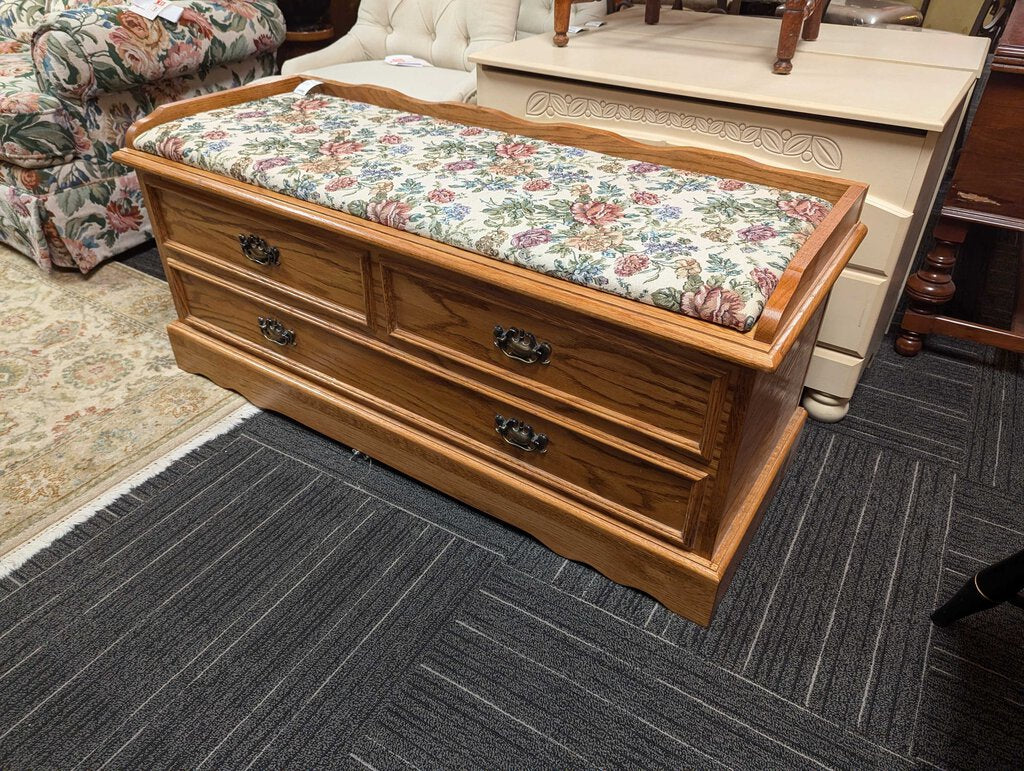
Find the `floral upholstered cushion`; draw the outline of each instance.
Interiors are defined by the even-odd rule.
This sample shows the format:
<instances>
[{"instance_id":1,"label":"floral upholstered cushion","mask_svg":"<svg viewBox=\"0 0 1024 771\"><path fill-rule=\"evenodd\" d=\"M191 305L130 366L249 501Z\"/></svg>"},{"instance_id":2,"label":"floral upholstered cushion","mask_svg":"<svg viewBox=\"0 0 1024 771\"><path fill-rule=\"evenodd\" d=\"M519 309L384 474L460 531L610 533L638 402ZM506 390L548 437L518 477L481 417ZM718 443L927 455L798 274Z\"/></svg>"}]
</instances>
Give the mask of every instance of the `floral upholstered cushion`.
<instances>
[{"instance_id":1,"label":"floral upholstered cushion","mask_svg":"<svg viewBox=\"0 0 1024 771\"><path fill-rule=\"evenodd\" d=\"M46 0L0 0L0 37L30 43L35 27L46 12Z\"/></svg>"},{"instance_id":2,"label":"floral upholstered cushion","mask_svg":"<svg viewBox=\"0 0 1024 771\"><path fill-rule=\"evenodd\" d=\"M0 160L25 168L38 168L63 163L73 158L76 152L76 137L63 104L54 96L40 92L31 55L20 42L0 42ZM80 132L79 141L84 140L84 132Z\"/></svg>"},{"instance_id":3,"label":"floral upholstered cushion","mask_svg":"<svg viewBox=\"0 0 1024 771\"><path fill-rule=\"evenodd\" d=\"M127 3L108 4L98 0L81 5L63 0L69 9L47 16L36 32L33 50L39 81L49 92L79 100L101 93L124 91L171 78L196 75L203 77L217 66L272 54L285 38L284 18L273 0L191 0L175 3L184 9L177 24L159 19L150 21L132 11Z\"/></svg>"},{"instance_id":4,"label":"floral upholstered cushion","mask_svg":"<svg viewBox=\"0 0 1024 771\"><path fill-rule=\"evenodd\" d=\"M641 162L333 97L286 94L192 116L155 127L134 140L136 148L547 274L747 332L753 326L791 258L832 207L827 201L803 194Z\"/></svg>"}]
</instances>

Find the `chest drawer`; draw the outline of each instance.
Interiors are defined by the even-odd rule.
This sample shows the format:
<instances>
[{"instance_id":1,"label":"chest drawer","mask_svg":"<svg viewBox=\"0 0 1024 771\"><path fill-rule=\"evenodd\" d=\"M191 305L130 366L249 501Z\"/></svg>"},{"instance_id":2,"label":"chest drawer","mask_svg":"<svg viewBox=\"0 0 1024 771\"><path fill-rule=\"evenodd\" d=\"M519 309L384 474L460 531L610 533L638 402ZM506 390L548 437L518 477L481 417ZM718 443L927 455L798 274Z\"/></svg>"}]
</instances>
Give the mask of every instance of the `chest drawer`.
<instances>
[{"instance_id":1,"label":"chest drawer","mask_svg":"<svg viewBox=\"0 0 1024 771\"><path fill-rule=\"evenodd\" d=\"M710 475L703 469L645 457L622 447L615 438L598 434L530 403L389 355L377 341L352 339L343 329L252 293L233 288L171 260L172 280L179 286L189 317L221 330L263 356L297 370L300 374L325 376L341 383L337 390L364 401L371 409L392 413L410 428L439 438L454 449L464 449L504 466L511 480L535 481L560 493L593 504L597 495L609 514L670 541L686 542L704 505L710 502Z\"/></svg>"},{"instance_id":2,"label":"chest drawer","mask_svg":"<svg viewBox=\"0 0 1024 771\"><path fill-rule=\"evenodd\" d=\"M402 266L383 260L380 274L384 283L382 294L389 340L398 346L443 362L456 362L486 372L523 389L585 414L585 422L603 421L657 440L708 463L714 458L718 434L728 411L728 372L691 354L686 358L638 335L629 336L596 326L563 311L549 311L535 302L510 294L500 295L450 279L422 273L409 274Z\"/></svg>"},{"instance_id":3,"label":"chest drawer","mask_svg":"<svg viewBox=\"0 0 1024 771\"><path fill-rule=\"evenodd\" d=\"M157 187L150 190L150 198L160 208L162 225L166 234L164 243L171 247L181 246L225 262L300 293L320 304L325 304L333 311L363 324L367 323L367 277L369 273L369 255L367 251L335 234L308 228L298 229L294 224L238 204L231 204L183 193L171 188Z\"/></svg>"}]
</instances>

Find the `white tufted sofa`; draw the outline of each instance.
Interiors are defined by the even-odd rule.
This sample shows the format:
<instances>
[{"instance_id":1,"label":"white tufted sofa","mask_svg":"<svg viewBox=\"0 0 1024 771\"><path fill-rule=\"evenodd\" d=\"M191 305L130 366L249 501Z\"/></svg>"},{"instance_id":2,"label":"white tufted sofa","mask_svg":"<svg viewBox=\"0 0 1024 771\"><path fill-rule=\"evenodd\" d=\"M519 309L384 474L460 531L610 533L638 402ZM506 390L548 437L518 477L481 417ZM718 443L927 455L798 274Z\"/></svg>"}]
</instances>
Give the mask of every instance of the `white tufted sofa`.
<instances>
[{"instance_id":1,"label":"white tufted sofa","mask_svg":"<svg viewBox=\"0 0 1024 771\"><path fill-rule=\"evenodd\" d=\"M476 86L474 66L468 59L470 53L514 40L520 0L362 0L356 23L348 34L324 49L285 62L281 70L284 75L305 74L356 84L370 84L391 88L417 98L433 101L470 101L475 98ZM386 65L382 59L394 54L409 54L430 62L433 67L413 68Z\"/></svg>"},{"instance_id":2,"label":"white tufted sofa","mask_svg":"<svg viewBox=\"0 0 1024 771\"><path fill-rule=\"evenodd\" d=\"M356 23L348 34L324 49L285 62L281 70L284 75L304 74L356 84L370 84L391 88L417 98L433 101L474 101L476 92L475 68L467 58L474 52L534 34L550 34L553 28L553 0L502 0L362 0ZM606 0L574 5L574 25L605 16ZM426 68L395 67L384 63L384 56L409 53L434 65Z\"/></svg>"},{"instance_id":3,"label":"white tufted sofa","mask_svg":"<svg viewBox=\"0 0 1024 771\"><path fill-rule=\"evenodd\" d=\"M554 0L523 0L520 4L519 19L517 25L516 40L538 34L553 34L553 12ZM590 21L603 20L607 13L607 0L594 0L590 2L574 3L571 9L570 26L581 26Z\"/></svg>"}]
</instances>

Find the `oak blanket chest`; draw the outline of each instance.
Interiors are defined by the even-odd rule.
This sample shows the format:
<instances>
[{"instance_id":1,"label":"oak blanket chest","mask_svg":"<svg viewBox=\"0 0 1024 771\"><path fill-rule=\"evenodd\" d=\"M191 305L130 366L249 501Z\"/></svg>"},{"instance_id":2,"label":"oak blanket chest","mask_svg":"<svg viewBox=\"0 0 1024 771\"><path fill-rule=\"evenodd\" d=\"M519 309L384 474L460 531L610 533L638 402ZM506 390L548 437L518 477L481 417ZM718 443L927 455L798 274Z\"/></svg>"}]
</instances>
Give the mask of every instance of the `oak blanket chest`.
<instances>
[{"instance_id":1,"label":"oak blanket chest","mask_svg":"<svg viewBox=\"0 0 1024 771\"><path fill-rule=\"evenodd\" d=\"M857 183L776 169L717 152L649 147L603 131L568 125L540 125L469 105L426 103L382 89L325 83L309 96L292 94L302 80L292 77L166 106L136 124L117 159L138 169L179 316L168 329L178 365L316 429L491 515L520 527L565 557L588 563L618 582L645 590L680 615L707 624L806 419L798 399L830 287L865 234L859 216L866 189ZM246 131L250 156L237 155Z\"/></svg>"}]
</instances>

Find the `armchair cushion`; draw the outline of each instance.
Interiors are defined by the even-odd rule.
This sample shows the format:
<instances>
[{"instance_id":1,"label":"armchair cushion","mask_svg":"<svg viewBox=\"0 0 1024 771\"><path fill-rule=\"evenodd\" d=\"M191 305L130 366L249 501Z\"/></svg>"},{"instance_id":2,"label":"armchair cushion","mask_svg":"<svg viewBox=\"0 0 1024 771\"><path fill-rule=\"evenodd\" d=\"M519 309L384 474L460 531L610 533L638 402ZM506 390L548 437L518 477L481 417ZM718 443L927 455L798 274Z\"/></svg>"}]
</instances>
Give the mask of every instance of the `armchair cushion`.
<instances>
[{"instance_id":1,"label":"armchair cushion","mask_svg":"<svg viewBox=\"0 0 1024 771\"><path fill-rule=\"evenodd\" d=\"M381 61L361 61L333 65L306 73L312 78L334 80L355 84L369 84L393 89L422 100L443 102L468 102L476 96L476 75L472 72L438 67L410 68L390 66Z\"/></svg>"},{"instance_id":2,"label":"armchair cushion","mask_svg":"<svg viewBox=\"0 0 1024 771\"><path fill-rule=\"evenodd\" d=\"M98 94L122 91L167 79L196 74L201 76L221 64L236 62L276 50L284 38L285 29L282 15L273 0L188 0L180 21L175 24L159 19L150 22L123 5L78 7L48 15L36 31L33 48L37 79L43 91L80 101Z\"/></svg>"},{"instance_id":3,"label":"armchair cushion","mask_svg":"<svg viewBox=\"0 0 1024 771\"><path fill-rule=\"evenodd\" d=\"M40 93L31 56L28 50L1 52L21 44L0 44L0 160L24 168L39 168L63 163L72 159L76 152L76 138L69 117L60 101L52 95Z\"/></svg>"}]
</instances>

